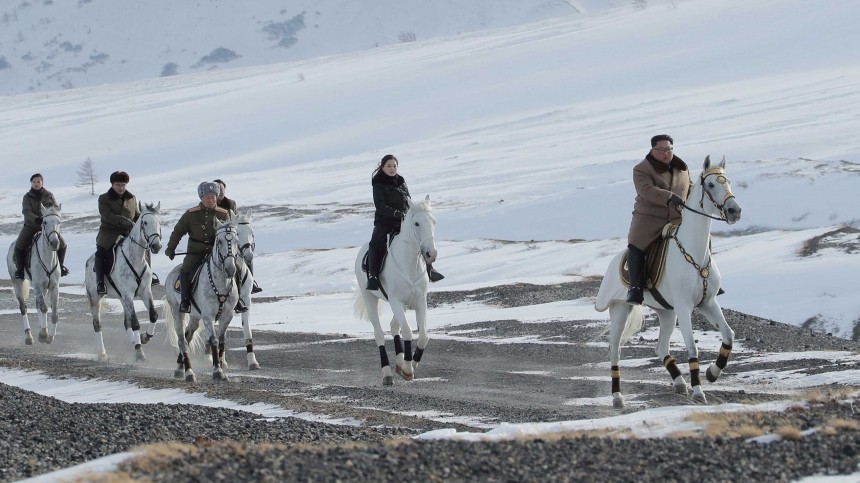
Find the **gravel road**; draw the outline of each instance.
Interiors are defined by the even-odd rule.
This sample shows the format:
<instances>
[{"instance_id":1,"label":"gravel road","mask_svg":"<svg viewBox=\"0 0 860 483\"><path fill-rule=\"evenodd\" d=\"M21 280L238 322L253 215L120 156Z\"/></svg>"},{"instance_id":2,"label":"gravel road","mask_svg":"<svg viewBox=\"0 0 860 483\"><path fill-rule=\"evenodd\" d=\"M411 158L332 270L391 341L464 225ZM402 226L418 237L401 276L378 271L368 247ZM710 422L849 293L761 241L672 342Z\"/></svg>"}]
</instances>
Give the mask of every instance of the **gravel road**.
<instances>
[{"instance_id":1,"label":"gravel road","mask_svg":"<svg viewBox=\"0 0 860 483\"><path fill-rule=\"evenodd\" d=\"M0 481L15 481L148 444L145 455L121 464L119 479L149 481L374 481L412 478L458 481L743 481L788 481L804 475L855 472L860 462L860 431L857 426L860 397L835 385L817 388L809 406L788 412L724 416L710 423L714 430L659 439L618 438L591 433L498 442L416 441L411 436L443 427L478 433L501 423L544 422L598 418L664 406L692 404L689 399L672 393L670 382L654 354L652 341L638 339L623 349L623 357L650 360L648 364L624 369L623 389L632 405L619 411L606 404L569 404L569 400L609 398L605 324L600 318L525 324L515 320L488 321L435 331L414 382L396 381L394 387L382 387L375 345L370 337L254 331L257 357L263 367L258 372L245 369L241 331L229 333L229 383L212 381L202 359L194 360L199 382L190 384L172 379L174 355L164 342L164 330L145 348L149 360L136 364L124 338L120 315L107 315L104 332L110 360L102 363L92 358L92 326L81 296L61 295L61 324L54 344L25 346L7 281L0 281L0 367L44 372L52 377L128 381L147 388L178 388L245 403L271 403L291 410L362 421L360 426L326 424L295 418L264 420L248 412L183 405L70 404L0 383L0 447L4 456ZM726 315L745 351L735 353L722 380L704 387L710 403L758 403L788 398L761 385L743 384L748 375L764 370L835 374L860 368L853 360L823 360L812 351L834 350L858 353L859 343L727 310ZM466 300L501 306L525 306L595 295L599 280L545 286L520 284L463 292L431 293L431 305L438 306ZM743 363L765 352L810 352L809 358L761 363ZM783 436L766 445L748 441L749 436L772 433ZM716 332L697 315L695 323L703 340ZM702 362L713 362L718 348L699 345Z\"/></svg>"}]
</instances>

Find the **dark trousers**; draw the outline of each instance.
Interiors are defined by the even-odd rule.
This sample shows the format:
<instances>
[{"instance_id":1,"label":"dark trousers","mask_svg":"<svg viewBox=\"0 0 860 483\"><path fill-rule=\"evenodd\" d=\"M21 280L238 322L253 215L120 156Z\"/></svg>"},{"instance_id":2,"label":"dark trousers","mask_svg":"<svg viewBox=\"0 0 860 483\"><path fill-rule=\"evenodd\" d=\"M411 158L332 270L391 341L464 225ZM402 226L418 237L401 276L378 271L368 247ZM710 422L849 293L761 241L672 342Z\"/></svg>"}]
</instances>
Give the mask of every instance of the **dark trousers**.
<instances>
[{"instance_id":1,"label":"dark trousers","mask_svg":"<svg viewBox=\"0 0 860 483\"><path fill-rule=\"evenodd\" d=\"M378 277L382 267L382 263L387 245L389 235L396 232L397 228L385 225L375 225L369 245L368 258L368 271L370 276L374 277Z\"/></svg>"},{"instance_id":2,"label":"dark trousers","mask_svg":"<svg viewBox=\"0 0 860 483\"><path fill-rule=\"evenodd\" d=\"M632 245L628 245L628 258L627 262L630 281L630 287L645 288L645 260L646 256L645 252L631 244Z\"/></svg>"}]
</instances>

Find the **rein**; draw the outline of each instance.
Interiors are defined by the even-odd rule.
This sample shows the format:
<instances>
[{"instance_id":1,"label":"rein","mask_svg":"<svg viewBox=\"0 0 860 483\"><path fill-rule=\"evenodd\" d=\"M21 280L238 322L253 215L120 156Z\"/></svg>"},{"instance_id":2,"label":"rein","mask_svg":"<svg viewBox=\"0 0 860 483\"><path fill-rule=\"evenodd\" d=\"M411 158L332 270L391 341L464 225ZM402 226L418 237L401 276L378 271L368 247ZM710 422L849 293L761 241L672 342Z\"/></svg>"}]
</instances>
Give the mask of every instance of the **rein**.
<instances>
[{"instance_id":1,"label":"rein","mask_svg":"<svg viewBox=\"0 0 860 483\"><path fill-rule=\"evenodd\" d=\"M142 278L145 273L147 265L145 262L145 255L141 259L144 266L142 271L138 273L133 264L126 254L124 249L125 247L125 240L129 240L134 244L142 248L145 252L150 250L150 239L156 237L161 241L161 237L160 233L153 233L149 235L146 234L143 228L143 217L147 215L157 216L154 213L148 212L141 215L138 221L141 237L148 243L145 245L137 241L134 236L126 237L120 244L120 252L129 268L134 275L137 285L134 293L137 295L142 283ZM116 293L120 293L118 289Z\"/></svg>"}]
</instances>

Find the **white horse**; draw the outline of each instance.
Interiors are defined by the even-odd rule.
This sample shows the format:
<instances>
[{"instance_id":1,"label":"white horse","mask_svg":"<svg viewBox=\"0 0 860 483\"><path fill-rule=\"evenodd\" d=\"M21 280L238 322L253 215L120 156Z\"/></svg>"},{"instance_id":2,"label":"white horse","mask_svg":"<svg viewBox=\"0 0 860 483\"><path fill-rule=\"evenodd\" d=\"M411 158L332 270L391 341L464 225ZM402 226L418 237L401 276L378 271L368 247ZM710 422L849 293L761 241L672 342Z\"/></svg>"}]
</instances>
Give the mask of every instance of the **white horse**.
<instances>
[{"instance_id":1,"label":"white horse","mask_svg":"<svg viewBox=\"0 0 860 483\"><path fill-rule=\"evenodd\" d=\"M165 320L168 325L172 324L174 330L168 330L168 340L178 351L177 367L174 372L174 378L182 378L184 373L186 382L194 382L196 378L190 362L188 346L202 319L211 353L219 354L219 345L214 326L214 322L218 320L220 332L224 332L232 319L233 311L239 296L235 281L237 270L238 236L235 225L232 221L222 222L216 218L214 221L216 234L211 253L207 256L196 275L197 281L192 288L191 296L192 300L190 314L179 313L180 295L173 289L179 277L181 265L176 266L166 277L166 297L169 308L165 313ZM226 380L227 376L224 372L218 357L213 357L213 380Z\"/></svg>"},{"instance_id":2,"label":"white horse","mask_svg":"<svg viewBox=\"0 0 860 483\"><path fill-rule=\"evenodd\" d=\"M720 329L723 344L716 362L708 367L706 374L709 382L715 382L725 367L731 352L734 333L727 323L716 297L721 281L720 273L710 251L710 231L712 218L732 224L740 220L741 208L732 193L729 181L725 174L725 158L715 167L706 156L702 173L689 192L681 222L672 238L666 258L663 277L656 288L671 308L666 308L657 301L650 290L645 291L644 303L656 312L660 326L656 352L671 376L676 393L688 395L686 383L669 351L669 343L677 317L687 350L693 399L705 403L706 399L701 387L698 353L692 328L692 312L695 307L712 323ZM620 345L642 328L643 316L640 305L631 306L626 303L626 289L620 278L623 251L612 259L601 284L595 303L596 310L603 312L608 308L610 316L610 353L613 405L617 408L625 406L620 387ZM690 207L692 203L698 203L698 210Z\"/></svg>"},{"instance_id":3,"label":"white horse","mask_svg":"<svg viewBox=\"0 0 860 483\"><path fill-rule=\"evenodd\" d=\"M436 261L435 228L436 220L433 214L429 196L422 202L414 202L408 198L409 208L401 224L401 231L390 243L384 265L379 275L383 291L369 291L365 289L367 277L362 268L362 262L369 248L367 243L360 249L355 262L355 270L358 286L354 302L355 312L358 317L372 322L381 360L383 385L394 384L385 344L384 334L379 319L379 304L382 298L388 300L394 315L391 321L391 330L394 340L396 359L396 371L406 380L411 380L429 341L426 325L427 297L429 280L425 264ZM417 347L413 356L411 345L413 333L406 319L405 310L414 310L419 332ZM401 330L404 338L401 343Z\"/></svg>"},{"instance_id":4,"label":"white horse","mask_svg":"<svg viewBox=\"0 0 860 483\"><path fill-rule=\"evenodd\" d=\"M251 296L254 283L254 279L249 268L253 261L255 244L254 232L251 223L251 210L249 209L246 213L238 215L231 213L231 219L237 219L238 250L237 265L237 281L239 297L248 309L241 316L242 320L248 370L255 370L260 369L260 365L256 359L253 349L252 333L250 323ZM225 353L226 332L227 324L219 325L219 358L223 369L228 369ZM212 353L207 344L207 359L212 362ZM201 336L202 332L199 327L194 335L195 339Z\"/></svg>"},{"instance_id":5,"label":"white horse","mask_svg":"<svg viewBox=\"0 0 860 483\"><path fill-rule=\"evenodd\" d=\"M35 292L40 324L39 342L51 344L56 334L56 326L58 322L58 308L60 269L57 253L60 243L61 205L49 207L41 206L42 230L35 237L29 255L29 268L25 270L25 279L16 279L14 276L16 265L14 258L14 241L9 248L7 256L7 265L22 318L26 345L33 345L33 339L27 313L26 298L28 298L31 284ZM51 307L51 324L49 332L47 321L48 302Z\"/></svg>"},{"instance_id":6,"label":"white horse","mask_svg":"<svg viewBox=\"0 0 860 483\"><path fill-rule=\"evenodd\" d=\"M108 359L101 330L101 319L104 297L108 296L120 299L124 313L124 325L138 361L144 361L146 357L141 346L153 338L158 315L154 303L151 288L152 270L146 259L146 252L159 253L162 244L160 212L160 202L156 205L139 203L138 208L140 214L127 236L113 248L114 262L110 271L106 276L107 294L98 294L96 277L94 269L95 255L90 255L85 264L85 289L93 320L93 326L95 333L96 351L99 361ZM140 299L147 308L150 322L149 330L141 338L140 325L134 306L134 298Z\"/></svg>"}]
</instances>

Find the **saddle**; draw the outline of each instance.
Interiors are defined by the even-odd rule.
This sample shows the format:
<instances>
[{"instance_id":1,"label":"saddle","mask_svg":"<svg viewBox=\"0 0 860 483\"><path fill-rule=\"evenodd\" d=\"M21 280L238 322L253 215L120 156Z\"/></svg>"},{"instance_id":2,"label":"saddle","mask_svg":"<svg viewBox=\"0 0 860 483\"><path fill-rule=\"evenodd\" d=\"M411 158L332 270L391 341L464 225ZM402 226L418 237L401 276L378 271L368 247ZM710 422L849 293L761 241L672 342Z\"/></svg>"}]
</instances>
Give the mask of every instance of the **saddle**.
<instances>
[{"instance_id":1,"label":"saddle","mask_svg":"<svg viewBox=\"0 0 860 483\"><path fill-rule=\"evenodd\" d=\"M29 242L24 249L23 254L23 268L25 272L29 272L31 267L31 254L36 242L43 232L40 231L35 233ZM17 267L17 261L13 256L13 263L16 263L16 269Z\"/></svg>"},{"instance_id":2,"label":"saddle","mask_svg":"<svg viewBox=\"0 0 860 483\"><path fill-rule=\"evenodd\" d=\"M394 237L401 233L398 231L394 231L389 234L388 241L382 252L382 259L380 265L380 273L384 267L388 252L387 248L393 241ZM362 260L361 267L362 270L369 279L369 269L368 265L369 249L364 255Z\"/></svg>"},{"instance_id":3,"label":"saddle","mask_svg":"<svg viewBox=\"0 0 860 483\"><path fill-rule=\"evenodd\" d=\"M646 277L644 289L651 290L658 286L664 273L667 253L669 244L678 226L670 223L667 223L662 230L661 236L652 242L646 251L646 260L645 273ZM621 261L620 270L621 280L625 287L630 287L630 280L627 266L628 252L625 251Z\"/></svg>"},{"instance_id":4,"label":"saddle","mask_svg":"<svg viewBox=\"0 0 860 483\"><path fill-rule=\"evenodd\" d=\"M190 291L192 303L193 303L193 294L195 290L198 283L203 266L206 264L211 256L209 253L203 260L203 261L195 270L192 274L190 281ZM179 278L174 281L173 288L176 293L181 293L180 287L180 283Z\"/></svg>"}]
</instances>

